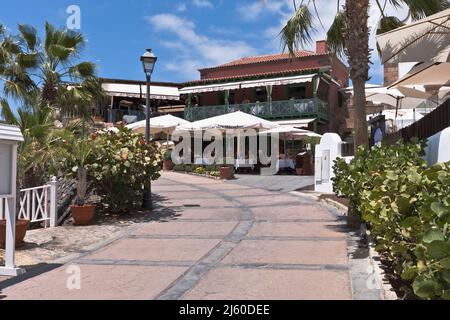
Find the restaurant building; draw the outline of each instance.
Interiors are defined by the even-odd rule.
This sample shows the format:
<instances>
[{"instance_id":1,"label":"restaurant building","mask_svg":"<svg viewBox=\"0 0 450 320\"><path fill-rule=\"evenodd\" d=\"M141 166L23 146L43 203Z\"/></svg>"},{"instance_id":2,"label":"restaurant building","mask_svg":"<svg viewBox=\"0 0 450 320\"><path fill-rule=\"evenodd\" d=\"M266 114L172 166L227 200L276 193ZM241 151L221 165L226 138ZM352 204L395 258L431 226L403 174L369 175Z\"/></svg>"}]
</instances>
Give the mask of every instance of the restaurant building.
<instances>
[{"instance_id":1,"label":"restaurant building","mask_svg":"<svg viewBox=\"0 0 450 320\"><path fill-rule=\"evenodd\" d=\"M104 121L109 123L126 122L130 123L139 121L145 119L146 91L146 81L140 81L102 78L102 87L107 96L107 105L97 110L96 114L101 117ZM180 99L179 89L182 84L163 82L152 82L150 91L151 95L151 99L152 115L164 115L169 114L184 117L184 104Z\"/></svg>"},{"instance_id":2,"label":"restaurant building","mask_svg":"<svg viewBox=\"0 0 450 320\"><path fill-rule=\"evenodd\" d=\"M183 84L179 92L186 105L184 115L186 120L195 121L235 111L242 111L272 121L293 126L308 128L319 133L330 132L340 132L345 130L347 114L345 110L341 89L348 86L348 68L334 54L330 53L325 41L317 41L316 46L316 51L302 51L296 52L295 57L290 57L288 53L247 57L221 65L209 68L200 69L200 80L191 81Z\"/></svg>"}]
</instances>

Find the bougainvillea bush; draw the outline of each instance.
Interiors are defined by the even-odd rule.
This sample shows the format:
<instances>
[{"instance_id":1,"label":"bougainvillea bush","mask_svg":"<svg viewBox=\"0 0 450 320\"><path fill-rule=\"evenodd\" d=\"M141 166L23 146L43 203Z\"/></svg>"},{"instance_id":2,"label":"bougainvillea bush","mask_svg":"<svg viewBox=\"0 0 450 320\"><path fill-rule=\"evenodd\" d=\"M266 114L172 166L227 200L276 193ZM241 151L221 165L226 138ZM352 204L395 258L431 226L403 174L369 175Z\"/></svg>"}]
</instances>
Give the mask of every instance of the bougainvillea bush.
<instances>
[{"instance_id":1,"label":"bougainvillea bush","mask_svg":"<svg viewBox=\"0 0 450 320\"><path fill-rule=\"evenodd\" d=\"M394 146L369 149L362 147L349 165L343 160L337 160L334 169L336 173L334 180L335 192L350 199L350 209L367 223L371 234L377 243L376 249L389 259L397 275L405 281L404 291L407 296L414 292L416 297L424 299L450 299L450 164L437 164L429 168L422 158L424 144L418 143L405 144L401 143Z\"/></svg>"},{"instance_id":2,"label":"bougainvillea bush","mask_svg":"<svg viewBox=\"0 0 450 320\"><path fill-rule=\"evenodd\" d=\"M154 143L147 145L142 134L135 133L128 129L124 128L117 132L110 131L92 135L91 137L94 142L87 169L92 181L97 194L102 197L104 203L112 212L117 213L128 212L131 208L142 204L144 186L150 179L155 180L159 178L160 164L163 154L160 148Z\"/></svg>"}]
</instances>

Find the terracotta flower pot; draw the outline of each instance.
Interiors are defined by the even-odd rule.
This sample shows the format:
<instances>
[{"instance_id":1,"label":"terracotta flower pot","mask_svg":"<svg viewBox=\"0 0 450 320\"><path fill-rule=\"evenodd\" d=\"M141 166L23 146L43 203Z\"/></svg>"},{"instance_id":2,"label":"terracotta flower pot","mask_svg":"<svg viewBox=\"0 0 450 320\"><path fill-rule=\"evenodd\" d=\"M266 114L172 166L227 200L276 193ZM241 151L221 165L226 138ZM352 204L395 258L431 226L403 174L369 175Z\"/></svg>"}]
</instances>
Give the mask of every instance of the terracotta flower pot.
<instances>
[{"instance_id":1,"label":"terracotta flower pot","mask_svg":"<svg viewBox=\"0 0 450 320\"><path fill-rule=\"evenodd\" d=\"M17 220L16 222L15 243L16 248L17 248L23 245L23 241L25 237L27 231L30 225L30 221L28 220ZM0 220L0 248L4 249L5 248L6 238L6 220Z\"/></svg>"},{"instance_id":2,"label":"terracotta flower pot","mask_svg":"<svg viewBox=\"0 0 450 320\"><path fill-rule=\"evenodd\" d=\"M91 224L93 220L95 212L96 206L94 205L88 205L80 206L72 205L70 207L73 219L74 219L74 224L78 226L86 226Z\"/></svg>"},{"instance_id":3,"label":"terracotta flower pot","mask_svg":"<svg viewBox=\"0 0 450 320\"><path fill-rule=\"evenodd\" d=\"M225 167L220 167L220 179L225 180L229 180L233 178L234 174L233 169L232 167L224 166Z\"/></svg>"},{"instance_id":4,"label":"terracotta flower pot","mask_svg":"<svg viewBox=\"0 0 450 320\"><path fill-rule=\"evenodd\" d=\"M174 167L173 161L171 160L163 160L163 170L166 171L172 171Z\"/></svg>"},{"instance_id":5,"label":"terracotta flower pot","mask_svg":"<svg viewBox=\"0 0 450 320\"><path fill-rule=\"evenodd\" d=\"M303 169L301 168L296 168L296 173L298 176L302 176L303 174Z\"/></svg>"}]
</instances>

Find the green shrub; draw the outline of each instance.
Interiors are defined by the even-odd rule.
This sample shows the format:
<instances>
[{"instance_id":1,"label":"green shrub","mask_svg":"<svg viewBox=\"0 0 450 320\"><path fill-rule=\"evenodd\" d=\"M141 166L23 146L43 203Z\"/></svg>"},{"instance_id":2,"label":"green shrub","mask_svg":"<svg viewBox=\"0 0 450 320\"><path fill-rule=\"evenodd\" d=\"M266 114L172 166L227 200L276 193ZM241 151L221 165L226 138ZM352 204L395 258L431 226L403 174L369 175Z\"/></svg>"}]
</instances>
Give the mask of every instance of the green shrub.
<instances>
[{"instance_id":1,"label":"green shrub","mask_svg":"<svg viewBox=\"0 0 450 320\"><path fill-rule=\"evenodd\" d=\"M220 171L210 171L209 174L211 177L220 177Z\"/></svg>"},{"instance_id":2,"label":"green shrub","mask_svg":"<svg viewBox=\"0 0 450 320\"><path fill-rule=\"evenodd\" d=\"M172 151L170 150L166 150L164 153L163 160L167 161L172 160Z\"/></svg>"},{"instance_id":3,"label":"green shrub","mask_svg":"<svg viewBox=\"0 0 450 320\"><path fill-rule=\"evenodd\" d=\"M178 172L185 172L185 165L181 164L179 165L175 165L173 169L173 171Z\"/></svg>"},{"instance_id":4,"label":"green shrub","mask_svg":"<svg viewBox=\"0 0 450 320\"><path fill-rule=\"evenodd\" d=\"M121 129L118 133L110 132L99 134L92 137L95 141L89 161L88 170L93 179L94 186L99 196L103 197L103 202L108 205L109 209L115 213L127 212L133 207L140 204L142 200L144 186L148 179L157 180L160 176L159 172L160 168L159 164L162 158L162 151L153 143L146 145L143 135L135 133L127 129Z\"/></svg>"},{"instance_id":5,"label":"green shrub","mask_svg":"<svg viewBox=\"0 0 450 320\"><path fill-rule=\"evenodd\" d=\"M356 157L349 165L341 159L336 161L334 169L337 176L333 179L335 192L350 199L350 210L359 215L368 225L370 232L377 244L376 250L384 253L391 262L397 275L402 277L406 282L405 292L412 291L421 299L450 299L450 236L449 232L450 218L450 164L439 164L428 169L422 157L424 144L399 144L394 146L377 148L370 150L363 148L358 151Z\"/></svg>"},{"instance_id":6,"label":"green shrub","mask_svg":"<svg viewBox=\"0 0 450 320\"><path fill-rule=\"evenodd\" d=\"M195 168L193 172L197 174L205 174L206 171L204 167L198 167L196 168Z\"/></svg>"}]
</instances>

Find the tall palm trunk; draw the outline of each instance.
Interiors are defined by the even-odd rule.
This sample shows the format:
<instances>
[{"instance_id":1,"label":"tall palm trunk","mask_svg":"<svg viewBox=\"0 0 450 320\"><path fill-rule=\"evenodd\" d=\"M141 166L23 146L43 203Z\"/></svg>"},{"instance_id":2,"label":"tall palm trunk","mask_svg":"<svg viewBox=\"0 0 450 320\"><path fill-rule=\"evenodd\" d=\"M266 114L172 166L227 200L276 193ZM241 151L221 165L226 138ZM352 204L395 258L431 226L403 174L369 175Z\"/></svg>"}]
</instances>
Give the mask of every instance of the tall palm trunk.
<instances>
[{"instance_id":1,"label":"tall palm trunk","mask_svg":"<svg viewBox=\"0 0 450 320\"><path fill-rule=\"evenodd\" d=\"M365 84L368 79L369 65L370 61L369 38L368 16L369 6L369 0L347 0L345 7L346 22L345 41L347 49L348 62L350 66L350 77L353 83L354 91L354 99L353 103L355 110L354 122L355 134L355 149L359 146L368 144L368 128L366 114Z\"/></svg>"}]
</instances>

